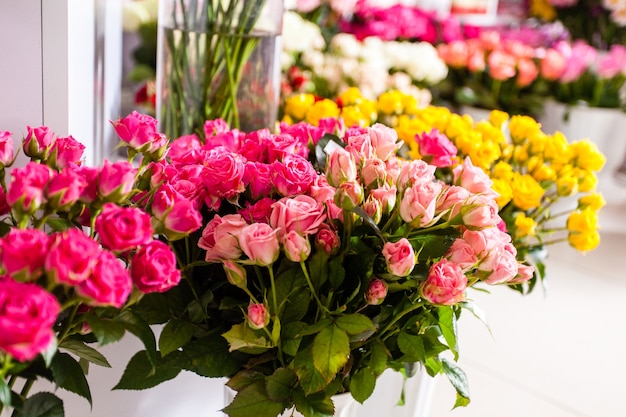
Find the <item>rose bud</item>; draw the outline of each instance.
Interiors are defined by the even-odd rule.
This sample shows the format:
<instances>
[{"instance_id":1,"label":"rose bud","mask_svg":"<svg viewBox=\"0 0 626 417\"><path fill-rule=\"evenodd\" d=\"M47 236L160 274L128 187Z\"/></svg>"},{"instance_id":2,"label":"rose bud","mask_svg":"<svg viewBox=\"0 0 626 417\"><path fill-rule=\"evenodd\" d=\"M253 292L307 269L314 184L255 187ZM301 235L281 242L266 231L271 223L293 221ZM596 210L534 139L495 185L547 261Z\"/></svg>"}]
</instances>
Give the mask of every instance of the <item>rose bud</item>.
<instances>
[{"instance_id":1,"label":"rose bud","mask_svg":"<svg viewBox=\"0 0 626 417\"><path fill-rule=\"evenodd\" d=\"M388 291L387 284L382 280L378 278L372 278L370 282L369 286L365 294L365 299L368 304L373 305L378 305L382 303L386 296Z\"/></svg>"},{"instance_id":2,"label":"rose bud","mask_svg":"<svg viewBox=\"0 0 626 417\"><path fill-rule=\"evenodd\" d=\"M261 329L265 327L269 322L269 316L266 307L262 304L250 304L247 309L248 321L249 326L254 329Z\"/></svg>"}]
</instances>

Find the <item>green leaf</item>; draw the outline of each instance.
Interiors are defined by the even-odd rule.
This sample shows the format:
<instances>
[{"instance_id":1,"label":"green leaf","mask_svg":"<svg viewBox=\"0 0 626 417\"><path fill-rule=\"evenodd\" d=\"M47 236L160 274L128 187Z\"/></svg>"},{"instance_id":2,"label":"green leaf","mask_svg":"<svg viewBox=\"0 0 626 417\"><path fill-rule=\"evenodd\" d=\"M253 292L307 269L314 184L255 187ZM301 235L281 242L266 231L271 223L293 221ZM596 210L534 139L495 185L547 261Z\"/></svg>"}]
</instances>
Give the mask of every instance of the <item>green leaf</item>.
<instances>
[{"instance_id":1,"label":"green leaf","mask_svg":"<svg viewBox=\"0 0 626 417\"><path fill-rule=\"evenodd\" d=\"M15 412L16 417L64 417L64 412L63 401L52 393L46 392L39 392L26 399L21 410Z\"/></svg>"},{"instance_id":2,"label":"green leaf","mask_svg":"<svg viewBox=\"0 0 626 417\"><path fill-rule=\"evenodd\" d=\"M310 345L298 352L293 361L293 366L305 395L311 394L322 390L329 384L317 369L313 366L312 346Z\"/></svg>"},{"instance_id":3,"label":"green leaf","mask_svg":"<svg viewBox=\"0 0 626 417\"><path fill-rule=\"evenodd\" d=\"M70 355L66 353L58 353L54 358L50 367L53 375L54 381L56 385L85 398L92 406L92 399L90 389L82 368L78 362Z\"/></svg>"},{"instance_id":4,"label":"green leaf","mask_svg":"<svg viewBox=\"0 0 626 417\"><path fill-rule=\"evenodd\" d=\"M388 357L387 350L382 342L376 342L371 344L371 351L368 366L373 371L375 375L380 375L386 368Z\"/></svg>"},{"instance_id":5,"label":"green leaf","mask_svg":"<svg viewBox=\"0 0 626 417\"><path fill-rule=\"evenodd\" d=\"M11 390L7 384L4 378L0 378L0 404L3 405L11 407L12 401L11 397L12 395Z\"/></svg>"},{"instance_id":6,"label":"green leaf","mask_svg":"<svg viewBox=\"0 0 626 417\"><path fill-rule=\"evenodd\" d=\"M228 352L228 344L224 338L212 336L201 339L195 340L183 346L183 355L186 359L184 367L188 370L205 377L222 377L232 375L240 369L241 361L238 359L240 355Z\"/></svg>"},{"instance_id":7,"label":"green leaf","mask_svg":"<svg viewBox=\"0 0 626 417\"><path fill-rule=\"evenodd\" d=\"M399 347L401 351L405 355L404 360L410 362L424 362L426 358L426 353L423 340L421 336L408 334L405 332L401 332L398 337L397 341Z\"/></svg>"},{"instance_id":8,"label":"green leaf","mask_svg":"<svg viewBox=\"0 0 626 417\"><path fill-rule=\"evenodd\" d=\"M293 370L285 368L278 368L274 373L266 378L266 389L268 396L272 401L281 402L285 401L290 398L294 386L297 381L297 377Z\"/></svg>"},{"instance_id":9,"label":"green leaf","mask_svg":"<svg viewBox=\"0 0 626 417\"><path fill-rule=\"evenodd\" d=\"M275 402L270 399L266 392L264 382L258 382L248 386L239 392L228 406L222 410L231 417L248 417L252 416L259 417L277 417L285 408L282 402Z\"/></svg>"},{"instance_id":10,"label":"green leaf","mask_svg":"<svg viewBox=\"0 0 626 417\"><path fill-rule=\"evenodd\" d=\"M125 327L121 324L109 319L102 319L93 314L88 314L86 318L88 324L91 330L97 339L99 345L103 346L107 344L115 342L121 339L125 333Z\"/></svg>"},{"instance_id":11,"label":"green leaf","mask_svg":"<svg viewBox=\"0 0 626 417\"><path fill-rule=\"evenodd\" d=\"M210 291L206 291L201 297L199 301L195 299L191 301L187 307L188 316L190 321L194 323L201 323L206 319L207 315L207 308L210 303L214 300L214 294Z\"/></svg>"},{"instance_id":12,"label":"green leaf","mask_svg":"<svg viewBox=\"0 0 626 417\"><path fill-rule=\"evenodd\" d=\"M454 356L455 361L458 360L457 331L456 321L456 317L453 309L450 305L446 307L439 307L438 309L439 327L446 342L448 346L452 352Z\"/></svg>"},{"instance_id":13,"label":"green leaf","mask_svg":"<svg viewBox=\"0 0 626 417\"><path fill-rule=\"evenodd\" d=\"M312 348L313 362L315 367L325 379L328 382L332 381L337 373L343 366L347 362L350 351L349 340L347 333L336 325L332 325L321 330L315 337Z\"/></svg>"},{"instance_id":14,"label":"green leaf","mask_svg":"<svg viewBox=\"0 0 626 417\"><path fill-rule=\"evenodd\" d=\"M49 368L58 350L58 341L56 337L54 337L45 351L42 352L42 356L44 360L45 365Z\"/></svg>"},{"instance_id":15,"label":"green leaf","mask_svg":"<svg viewBox=\"0 0 626 417\"><path fill-rule=\"evenodd\" d=\"M460 303L461 307L469 311L484 324L487 328L490 334L492 334L490 327L487 320L487 316L485 312L472 302L467 301Z\"/></svg>"},{"instance_id":16,"label":"green leaf","mask_svg":"<svg viewBox=\"0 0 626 417\"><path fill-rule=\"evenodd\" d=\"M138 303L133 306L133 311L134 311L150 324L161 324L167 322L171 317L168 307L168 299L165 294L159 293L150 293L144 295Z\"/></svg>"},{"instance_id":17,"label":"green leaf","mask_svg":"<svg viewBox=\"0 0 626 417\"><path fill-rule=\"evenodd\" d=\"M339 289L345 278L346 272L343 264L344 256L335 256L329 263L329 268L328 279L330 284L336 289Z\"/></svg>"},{"instance_id":18,"label":"green leaf","mask_svg":"<svg viewBox=\"0 0 626 417\"><path fill-rule=\"evenodd\" d=\"M47 218L45 222L47 226L48 226L56 232L59 232L67 230L73 227L73 225L69 220L56 217L58 218Z\"/></svg>"},{"instance_id":19,"label":"green leaf","mask_svg":"<svg viewBox=\"0 0 626 417\"><path fill-rule=\"evenodd\" d=\"M469 384L466 375L461 368L454 363L442 357L442 369L458 393L456 406L463 406L468 404L470 395L469 392Z\"/></svg>"},{"instance_id":20,"label":"green leaf","mask_svg":"<svg viewBox=\"0 0 626 417\"><path fill-rule=\"evenodd\" d=\"M442 368L442 363L440 359L435 357L430 357L432 358L427 358L425 362L424 361L424 365L428 374L432 377L433 377L441 372Z\"/></svg>"},{"instance_id":21,"label":"green leaf","mask_svg":"<svg viewBox=\"0 0 626 417\"><path fill-rule=\"evenodd\" d=\"M194 326L186 320L173 319L164 326L159 338L159 349L164 357L165 356L181 347L191 340L194 332Z\"/></svg>"},{"instance_id":22,"label":"green leaf","mask_svg":"<svg viewBox=\"0 0 626 417\"><path fill-rule=\"evenodd\" d=\"M127 330L139 338L143 344L148 357L152 363L156 363L158 356L156 345L156 339L152 330L148 323L138 315L129 310L125 310L116 318L116 322L122 325Z\"/></svg>"},{"instance_id":23,"label":"green leaf","mask_svg":"<svg viewBox=\"0 0 626 417\"><path fill-rule=\"evenodd\" d=\"M383 235L377 224L365 211L362 207L358 206L351 210L356 214L363 219L364 223L368 225L380 239L384 241L386 239Z\"/></svg>"},{"instance_id":24,"label":"green leaf","mask_svg":"<svg viewBox=\"0 0 626 417\"><path fill-rule=\"evenodd\" d=\"M111 368L111 366L105 357L99 352L95 349L87 345L80 340L71 338L69 339L65 339L58 347L68 351L76 355L80 358L100 366L108 368Z\"/></svg>"},{"instance_id":25,"label":"green leaf","mask_svg":"<svg viewBox=\"0 0 626 417\"><path fill-rule=\"evenodd\" d=\"M311 301L311 297L306 280L301 270L292 268L282 273L276 277L276 295L279 307L281 323L286 323L302 319L308 310ZM270 304L273 305L271 301L273 298L270 293Z\"/></svg>"},{"instance_id":26,"label":"green leaf","mask_svg":"<svg viewBox=\"0 0 626 417\"><path fill-rule=\"evenodd\" d=\"M229 351L239 350L246 353L255 354L260 354L273 347L270 341L266 339L265 334L262 330L253 330L246 322L234 325L231 329L222 335L228 342L230 346Z\"/></svg>"},{"instance_id":27,"label":"green leaf","mask_svg":"<svg viewBox=\"0 0 626 417\"><path fill-rule=\"evenodd\" d=\"M311 325L307 326L300 331L299 336L305 336L315 334L319 332L323 329L328 327L332 325L332 319L327 317L322 319Z\"/></svg>"},{"instance_id":28,"label":"green leaf","mask_svg":"<svg viewBox=\"0 0 626 417\"><path fill-rule=\"evenodd\" d=\"M308 258L307 262L309 267L309 272L310 278L314 288L317 289L328 279L329 275L329 268L328 263L329 257L327 253L321 250L316 252Z\"/></svg>"},{"instance_id":29,"label":"green leaf","mask_svg":"<svg viewBox=\"0 0 626 417\"><path fill-rule=\"evenodd\" d=\"M373 371L367 368L362 368L353 375L350 381L349 388L350 386L350 391L355 400L362 403L370 397L375 389L376 381L376 376Z\"/></svg>"},{"instance_id":30,"label":"green leaf","mask_svg":"<svg viewBox=\"0 0 626 417\"><path fill-rule=\"evenodd\" d=\"M263 373L256 371L244 369L238 372L232 377L227 381L226 385L232 389L236 391L240 391L244 388L256 382L260 381L264 381L266 377Z\"/></svg>"},{"instance_id":31,"label":"green leaf","mask_svg":"<svg viewBox=\"0 0 626 417\"><path fill-rule=\"evenodd\" d=\"M294 401L297 410L305 417L332 417L334 414L334 405L329 396L322 392L305 396L302 391L299 390L294 393Z\"/></svg>"},{"instance_id":32,"label":"green leaf","mask_svg":"<svg viewBox=\"0 0 626 417\"><path fill-rule=\"evenodd\" d=\"M175 378L181 371L184 360L181 359L182 353L177 351L167 356L163 359L159 358L154 365L146 351L140 351L135 354L129 362L120 380L113 389L116 390L140 390L154 387L165 381Z\"/></svg>"},{"instance_id":33,"label":"green leaf","mask_svg":"<svg viewBox=\"0 0 626 417\"><path fill-rule=\"evenodd\" d=\"M298 350L302 339L300 335L301 331L306 327L306 324L302 322L292 322L285 324L282 330L282 339L281 343L283 352L291 356L296 356Z\"/></svg>"},{"instance_id":34,"label":"green leaf","mask_svg":"<svg viewBox=\"0 0 626 417\"><path fill-rule=\"evenodd\" d=\"M352 314L341 316L336 320L335 324L340 328L350 335L357 335L375 328L371 320L366 316L362 314L356 313Z\"/></svg>"}]
</instances>

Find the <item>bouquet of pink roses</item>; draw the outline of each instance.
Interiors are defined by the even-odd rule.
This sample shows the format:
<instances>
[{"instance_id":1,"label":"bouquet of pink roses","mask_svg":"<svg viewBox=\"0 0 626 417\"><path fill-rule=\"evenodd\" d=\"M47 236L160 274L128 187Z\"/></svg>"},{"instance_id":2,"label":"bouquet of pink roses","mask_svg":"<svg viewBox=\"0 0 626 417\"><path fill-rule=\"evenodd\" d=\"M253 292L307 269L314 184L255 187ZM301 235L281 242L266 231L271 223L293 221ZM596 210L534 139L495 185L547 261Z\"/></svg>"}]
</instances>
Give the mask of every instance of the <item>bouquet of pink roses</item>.
<instances>
[{"instance_id":1,"label":"bouquet of pink roses","mask_svg":"<svg viewBox=\"0 0 626 417\"><path fill-rule=\"evenodd\" d=\"M158 344L160 349L156 366L150 367L148 351L139 352L131 359L116 389L144 389L175 377L183 368L208 377L229 377L228 386L238 393L224 411L232 417L254 415L272 417L294 407L306 417L333 415L332 395L348 391L360 403L372 394L377 379L385 369L403 370L406 364L421 363L430 375L445 373L458 391L457 405L467 405L469 397L465 375L444 353L458 357L456 320L463 309L473 309L465 291L476 284L517 284L533 278L533 267L517 262L510 235L503 231L489 177L468 161L451 170L448 177L437 177L436 167L421 160L406 161L395 155L401 144L394 130L383 125L346 129L333 118L315 127L305 123L281 124L277 134L267 129L246 133L228 127L222 120L206 121L204 142L192 135L172 140L166 158L152 164L146 172L146 181L167 191L169 206L188 204L202 213L202 228L173 243L185 279L166 293L147 294L131 309L150 323L164 325Z\"/></svg>"},{"instance_id":2,"label":"bouquet of pink roses","mask_svg":"<svg viewBox=\"0 0 626 417\"><path fill-rule=\"evenodd\" d=\"M181 230L177 221L172 222L171 206L159 203L159 190L149 190L141 178L149 162L164 157L166 139L156 131L156 120L133 114L133 125L115 124L125 146L133 147L140 142L146 145L133 150L132 154L142 153L142 163L138 169L126 161L114 162L106 161L99 167L82 166L81 157L85 147L72 137L58 137L47 127L28 128L21 148L30 161L21 167L12 167L9 181L5 181L9 168L16 161L11 132L0 132L0 277L0 412L4 407L16 409L14 415L30 416L63 415L63 401L48 391L28 396L35 379L43 378L92 402L90 390L85 376L89 363L109 367L108 361L93 345L102 345L119 340L128 330L144 342L150 363L157 363L156 342L148 324L128 308L145 294L166 291L181 280L174 252L158 236L173 238L172 231L183 237L191 228ZM135 135L140 125L143 137Z\"/></svg>"}]
</instances>

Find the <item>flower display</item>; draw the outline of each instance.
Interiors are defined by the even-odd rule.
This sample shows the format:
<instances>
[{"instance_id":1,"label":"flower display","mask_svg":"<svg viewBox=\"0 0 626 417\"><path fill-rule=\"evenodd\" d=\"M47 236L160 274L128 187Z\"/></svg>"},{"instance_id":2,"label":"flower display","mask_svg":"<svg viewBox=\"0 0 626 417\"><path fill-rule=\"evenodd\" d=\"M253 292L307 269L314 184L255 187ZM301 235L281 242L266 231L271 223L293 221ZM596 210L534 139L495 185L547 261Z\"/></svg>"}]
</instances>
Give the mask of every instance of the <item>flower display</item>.
<instances>
[{"instance_id":1,"label":"flower display","mask_svg":"<svg viewBox=\"0 0 626 417\"><path fill-rule=\"evenodd\" d=\"M488 210L496 210L505 223L499 225L512 237L511 244L515 247L517 258L539 266L535 277L527 281L529 271L524 268L518 270L528 285L515 287L522 291L532 290L538 278L543 278L543 266L540 254L546 245L566 241L575 249L584 253L594 249L599 243L597 213L606 203L597 190L597 174L603 167L606 160L595 144L587 139L569 143L560 131L550 134L542 132L539 122L528 116L512 116L502 111L492 111L489 120L475 121L469 116L456 114L443 106L416 107L410 97L398 91L385 93L375 102L367 102L360 98L358 89L351 89L338 98L337 102L346 103L340 111L341 115L361 115L350 120L349 125L369 126L379 120L384 120L395 128L405 145L404 154L410 158L425 161L436 166L440 175L451 175L454 181L461 181L467 190L484 194L489 187L495 192L496 206L484 205L478 210L462 210L461 215L466 225L483 225L494 216ZM472 252L459 243L454 243L456 251L454 261L460 264L476 262ZM455 198L472 200L463 190L455 189L450 191ZM313 107L303 105L297 108L297 113L306 116ZM287 112L286 118L294 123L299 121L295 114ZM488 177L477 176L476 171L484 172ZM482 183L469 178L489 179ZM512 253L504 251L501 256L509 257ZM423 190L417 196L427 195ZM491 279L497 281L497 272Z\"/></svg>"},{"instance_id":2,"label":"flower display","mask_svg":"<svg viewBox=\"0 0 626 417\"><path fill-rule=\"evenodd\" d=\"M37 377L47 379L60 388L73 392L91 402L91 392L85 376L89 364L111 367L106 358L97 350L99 346L116 341L127 331L136 335L146 344L151 360L156 360L156 343L148 324L128 308L145 294L165 292L176 286L181 277L172 248L163 241L164 231L153 212L154 193L167 182L154 187L143 180L148 164L163 156L166 144L154 129L154 120L134 113L113 123L121 137L121 144L132 147L134 156L141 155L135 165L126 161L113 162L106 160L98 167L83 166L81 160L84 146L71 137L59 137L48 127L27 127L20 150L31 159L21 167L13 166L17 155L12 146L13 138L10 132L0 132L0 146L3 151L0 178L1 215L0 230L0 358L0 412L7 407L29 416L31 411L43 407L58 415L63 415L63 402L52 393L39 393L29 396L29 389Z\"/></svg>"}]
</instances>

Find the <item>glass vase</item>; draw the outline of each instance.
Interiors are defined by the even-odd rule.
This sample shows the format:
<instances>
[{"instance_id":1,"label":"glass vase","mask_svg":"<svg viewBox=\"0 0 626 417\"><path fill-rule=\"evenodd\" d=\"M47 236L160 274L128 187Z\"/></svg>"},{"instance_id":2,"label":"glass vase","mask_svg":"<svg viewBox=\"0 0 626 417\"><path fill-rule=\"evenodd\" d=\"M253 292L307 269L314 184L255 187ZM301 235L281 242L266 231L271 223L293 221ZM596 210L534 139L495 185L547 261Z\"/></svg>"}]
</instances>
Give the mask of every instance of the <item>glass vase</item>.
<instances>
[{"instance_id":1,"label":"glass vase","mask_svg":"<svg viewBox=\"0 0 626 417\"><path fill-rule=\"evenodd\" d=\"M157 115L160 130L170 138L194 133L204 139L203 127L206 120L223 119L233 128L249 131L271 126L277 119L280 88L280 63L283 5L283 0L160 0L157 64Z\"/></svg>"}]
</instances>

